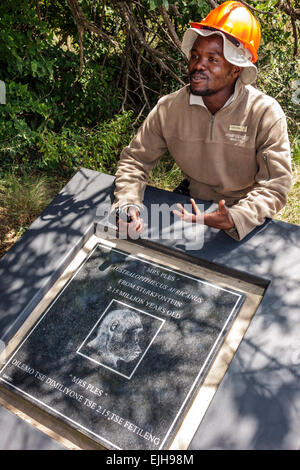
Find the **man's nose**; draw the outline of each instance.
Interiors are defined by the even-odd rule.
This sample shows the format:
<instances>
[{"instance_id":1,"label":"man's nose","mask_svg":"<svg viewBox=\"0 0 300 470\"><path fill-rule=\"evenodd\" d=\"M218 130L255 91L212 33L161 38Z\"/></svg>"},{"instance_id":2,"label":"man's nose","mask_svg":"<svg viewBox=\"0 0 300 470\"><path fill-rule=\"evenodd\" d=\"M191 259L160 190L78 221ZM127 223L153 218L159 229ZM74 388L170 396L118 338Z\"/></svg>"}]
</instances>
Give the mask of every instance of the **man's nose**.
<instances>
[{"instance_id":1,"label":"man's nose","mask_svg":"<svg viewBox=\"0 0 300 470\"><path fill-rule=\"evenodd\" d=\"M206 64L204 59L200 57L199 56L194 65L194 67L195 69L199 71L206 69Z\"/></svg>"}]
</instances>

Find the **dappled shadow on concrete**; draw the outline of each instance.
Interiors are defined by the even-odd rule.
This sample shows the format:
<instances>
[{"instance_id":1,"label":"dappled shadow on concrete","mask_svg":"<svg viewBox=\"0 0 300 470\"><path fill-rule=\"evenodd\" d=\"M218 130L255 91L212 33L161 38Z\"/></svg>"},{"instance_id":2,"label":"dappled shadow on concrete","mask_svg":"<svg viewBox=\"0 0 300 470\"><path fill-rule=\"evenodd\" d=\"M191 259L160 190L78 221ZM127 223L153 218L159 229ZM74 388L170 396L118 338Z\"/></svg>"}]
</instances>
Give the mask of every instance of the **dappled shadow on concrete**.
<instances>
[{"instance_id":1,"label":"dappled shadow on concrete","mask_svg":"<svg viewBox=\"0 0 300 470\"><path fill-rule=\"evenodd\" d=\"M2 407L0 409L0 420L1 424L0 433L0 450L61 450L65 448L59 444L59 443L24 421Z\"/></svg>"},{"instance_id":2,"label":"dappled shadow on concrete","mask_svg":"<svg viewBox=\"0 0 300 470\"><path fill-rule=\"evenodd\" d=\"M271 220L266 227L246 244L242 244L236 252L224 253L222 258L227 264L271 281L266 291L263 299L215 397L191 445L191 449L299 449L300 444L299 433L300 399L299 393L300 377L300 330L299 315L300 293L299 285L300 277L299 267L300 255L299 227Z\"/></svg>"},{"instance_id":3,"label":"dappled shadow on concrete","mask_svg":"<svg viewBox=\"0 0 300 470\"><path fill-rule=\"evenodd\" d=\"M282 341L277 343L277 351L266 352L269 345L267 339L265 345L259 346L245 338L239 351L216 396L192 442L191 449L277 449L299 449L299 414L300 410L299 393L299 360L296 365L293 356L295 349ZM273 340L273 348L276 341L276 336ZM287 343L288 336L284 336Z\"/></svg>"},{"instance_id":4,"label":"dappled shadow on concrete","mask_svg":"<svg viewBox=\"0 0 300 470\"><path fill-rule=\"evenodd\" d=\"M249 273L270 283L261 304L193 441L191 448L298 448L300 404L297 392L299 388L299 315L300 293L299 287L300 275L299 271L300 247L299 227L269 219L264 225L258 228L242 242L236 242L222 232L205 228L203 248L187 253L210 263L238 271L245 275ZM84 171L71 181L0 262L1 297L0 302L0 329L6 340L12 335L18 325L17 320L23 321L42 294L47 290L50 278L59 271L65 258L81 240L87 228L93 223L97 206L112 198L112 177ZM183 202L183 197L148 187L146 194L146 203L161 203L164 196L167 203ZM158 244L184 252L185 246L182 240L157 240ZM158 413L158 408L150 408L147 395L143 404L146 417ZM177 377L173 377L172 382L176 396L178 385ZM165 361L158 355L157 367ZM141 381L146 380L141 368ZM163 377L163 370L157 370L158 374ZM55 370L57 363L49 364Z\"/></svg>"},{"instance_id":5,"label":"dappled shadow on concrete","mask_svg":"<svg viewBox=\"0 0 300 470\"><path fill-rule=\"evenodd\" d=\"M27 316L26 310L31 311L37 302L49 287L48 283L50 278L55 274L59 274L63 263L81 241L86 231L93 223L98 206L105 201L110 201L112 196L112 187L113 177L86 170L81 170L72 179L19 240L0 261L0 338L6 342L16 328L8 329L20 318L22 322Z\"/></svg>"}]
</instances>

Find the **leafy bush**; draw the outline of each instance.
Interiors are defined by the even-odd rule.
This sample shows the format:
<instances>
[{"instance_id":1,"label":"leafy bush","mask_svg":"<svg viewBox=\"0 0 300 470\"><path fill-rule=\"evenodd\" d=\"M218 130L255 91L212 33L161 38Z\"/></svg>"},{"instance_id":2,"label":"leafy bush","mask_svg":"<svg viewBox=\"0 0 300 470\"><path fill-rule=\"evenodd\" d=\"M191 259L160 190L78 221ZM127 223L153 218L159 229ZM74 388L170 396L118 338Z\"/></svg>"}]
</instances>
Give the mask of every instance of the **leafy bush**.
<instances>
[{"instance_id":1,"label":"leafy bush","mask_svg":"<svg viewBox=\"0 0 300 470\"><path fill-rule=\"evenodd\" d=\"M81 167L89 168L108 173L114 173L116 169L117 164L121 150L128 144L131 139L133 131L131 126L133 119L132 112L128 111L120 115L116 115L113 119L102 122L92 129L79 128L75 129L63 129L60 134L49 131L49 130L40 135L37 144L39 151L42 155L39 164L40 168L45 168L54 169L63 172L70 170L75 170Z\"/></svg>"},{"instance_id":2,"label":"leafy bush","mask_svg":"<svg viewBox=\"0 0 300 470\"><path fill-rule=\"evenodd\" d=\"M187 81L185 63L178 46L171 37L172 33L162 15L164 8L179 42L190 20L198 21L212 9L212 2L205 0L179 0L173 4L166 0L141 0L137 2L124 2L85 0L78 2L88 24L99 28L106 36L93 35L86 26L81 49L75 18L65 0L40 0L36 2L24 0L3 0L0 4L0 79L6 83L6 105L0 105L0 173L17 167L36 168L71 173L81 165L107 172L114 172L119 153L129 140L132 133L133 114L122 111L134 109L134 116L143 117L162 94L172 92ZM262 24L263 40L259 54L259 88L279 101L286 113L292 142L299 133L298 120L299 106L292 103L293 85L299 78L299 66L295 54L295 44L291 19L283 10L277 10L279 1L273 0L249 0L248 4L271 14L256 14ZM296 1L290 0L289 5L296 6ZM138 29L131 27L133 21Z\"/></svg>"},{"instance_id":3,"label":"leafy bush","mask_svg":"<svg viewBox=\"0 0 300 470\"><path fill-rule=\"evenodd\" d=\"M19 162L32 167L40 167L41 147L46 148L45 162L50 160L50 144L57 148L71 135L72 140L78 141L77 136L83 128L94 128L99 122L110 119L121 107L122 97L120 89L116 89L114 78L118 76L118 60L116 54L106 58L106 46L95 42L88 36L85 41L85 55L86 65L80 74L77 46L73 39L76 32L76 27L66 6L62 9L59 1L52 2L50 6L58 8L50 22L46 15L44 20L39 19L35 8L25 0L7 0L0 4L0 77L6 84L6 105L0 105L0 151L2 158L2 165ZM46 142L41 146L41 139L46 136ZM60 32L65 35L65 40L61 41ZM58 156L54 151L54 164ZM62 30L62 24L67 28L67 32ZM57 143L53 142L57 133ZM53 30L55 20L55 34ZM105 67L102 65L105 58Z\"/></svg>"},{"instance_id":4,"label":"leafy bush","mask_svg":"<svg viewBox=\"0 0 300 470\"><path fill-rule=\"evenodd\" d=\"M277 100L281 105L286 114L291 138L292 141L294 137L299 131L299 114L300 106L292 102L292 97L294 93L294 85L300 76L299 60L295 53L295 46L289 18L281 13L275 15L265 15L259 17L262 27L262 43L259 49L259 56L258 69L259 71L257 84L260 89ZM262 10L267 10L270 6L271 1L257 2Z\"/></svg>"}]
</instances>

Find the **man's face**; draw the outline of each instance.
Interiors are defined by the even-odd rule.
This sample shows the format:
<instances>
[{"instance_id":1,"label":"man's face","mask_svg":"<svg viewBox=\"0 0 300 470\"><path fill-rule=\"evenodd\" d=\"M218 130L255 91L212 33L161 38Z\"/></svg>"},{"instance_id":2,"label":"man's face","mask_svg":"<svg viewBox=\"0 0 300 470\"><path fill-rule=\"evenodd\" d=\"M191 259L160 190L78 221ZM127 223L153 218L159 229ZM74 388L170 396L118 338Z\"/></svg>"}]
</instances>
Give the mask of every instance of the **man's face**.
<instances>
[{"instance_id":1,"label":"man's face","mask_svg":"<svg viewBox=\"0 0 300 470\"><path fill-rule=\"evenodd\" d=\"M192 48L188 68L190 79L190 88L192 93L196 95L207 96L214 95L228 87L232 87L239 73L237 67L231 64L224 58L223 51L223 40L218 34L206 37L198 36Z\"/></svg>"}]
</instances>

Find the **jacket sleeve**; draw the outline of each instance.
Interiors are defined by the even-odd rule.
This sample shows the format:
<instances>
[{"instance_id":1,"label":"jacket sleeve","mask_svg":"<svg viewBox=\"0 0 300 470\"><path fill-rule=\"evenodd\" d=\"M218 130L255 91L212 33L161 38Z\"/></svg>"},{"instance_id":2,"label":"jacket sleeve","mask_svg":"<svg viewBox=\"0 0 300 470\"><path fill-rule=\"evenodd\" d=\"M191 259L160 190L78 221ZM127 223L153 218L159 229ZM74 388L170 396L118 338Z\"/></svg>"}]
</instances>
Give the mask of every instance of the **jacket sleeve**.
<instances>
[{"instance_id":1,"label":"jacket sleeve","mask_svg":"<svg viewBox=\"0 0 300 470\"><path fill-rule=\"evenodd\" d=\"M277 106L271 106L265 113L261 121L257 135L256 144L256 149L257 171L253 188L247 195L229 209L231 215L235 223L236 231L227 231L226 233L236 239L241 240L257 226L263 224L266 218L272 218L277 212L283 208L287 201L288 193L292 185L292 176L290 150L287 128L286 119L280 106L276 102Z\"/></svg>"},{"instance_id":2,"label":"jacket sleeve","mask_svg":"<svg viewBox=\"0 0 300 470\"><path fill-rule=\"evenodd\" d=\"M159 109L160 101L149 114L131 142L121 153L116 174L115 187L114 195L115 199L112 207L112 211L119 207L133 205L141 207L148 178L150 172L162 155L166 152L167 148L165 140L163 136L162 123L164 119L160 114Z\"/></svg>"}]
</instances>

